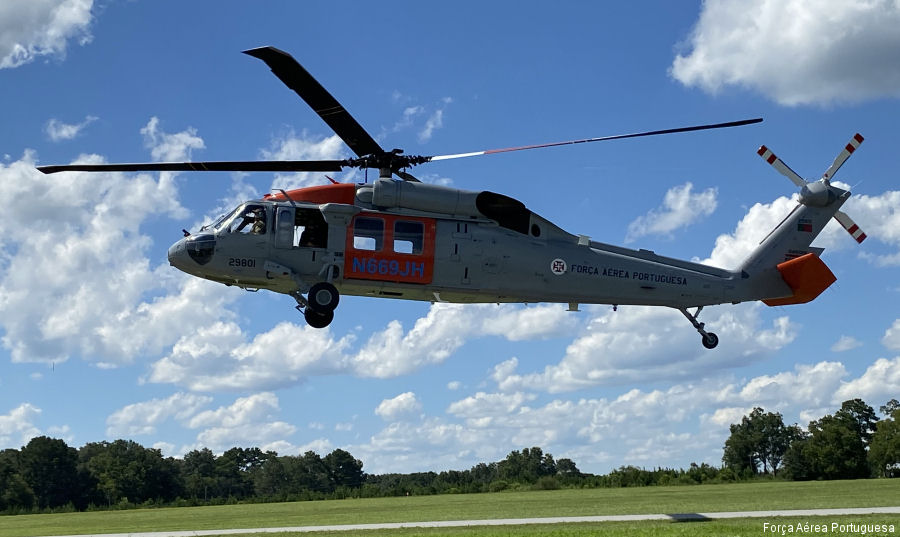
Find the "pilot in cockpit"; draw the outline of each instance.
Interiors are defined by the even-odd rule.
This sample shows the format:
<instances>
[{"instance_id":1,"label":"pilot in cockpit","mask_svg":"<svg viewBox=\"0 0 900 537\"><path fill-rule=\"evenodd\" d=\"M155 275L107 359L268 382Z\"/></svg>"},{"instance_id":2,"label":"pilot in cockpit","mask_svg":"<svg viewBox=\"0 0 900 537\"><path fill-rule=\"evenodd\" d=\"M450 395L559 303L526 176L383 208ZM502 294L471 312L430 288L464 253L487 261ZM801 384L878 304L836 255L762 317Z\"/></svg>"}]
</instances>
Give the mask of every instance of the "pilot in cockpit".
<instances>
[{"instance_id":1,"label":"pilot in cockpit","mask_svg":"<svg viewBox=\"0 0 900 537\"><path fill-rule=\"evenodd\" d=\"M258 234L256 235L264 234L266 230L265 213L264 209L258 209L255 214L251 231L252 234Z\"/></svg>"},{"instance_id":2,"label":"pilot in cockpit","mask_svg":"<svg viewBox=\"0 0 900 537\"><path fill-rule=\"evenodd\" d=\"M240 222L237 227L233 227L234 233L251 233L257 235L265 234L266 230L266 226L265 209L261 207L248 207L241 217Z\"/></svg>"}]
</instances>

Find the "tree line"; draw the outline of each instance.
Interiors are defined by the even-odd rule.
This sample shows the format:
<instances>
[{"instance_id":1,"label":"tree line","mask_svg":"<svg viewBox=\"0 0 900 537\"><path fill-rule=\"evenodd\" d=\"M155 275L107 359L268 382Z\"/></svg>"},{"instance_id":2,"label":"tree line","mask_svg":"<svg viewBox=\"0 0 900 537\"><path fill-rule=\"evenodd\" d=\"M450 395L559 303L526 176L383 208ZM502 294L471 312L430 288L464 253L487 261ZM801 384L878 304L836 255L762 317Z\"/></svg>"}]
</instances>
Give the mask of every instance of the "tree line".
<instances>
[{"instance_id":1,"label":"tree line","mask_svg":"<svg viewBox=\"0 0 900 537\"><path fill-rule=\"evenodd\" d=\"M730 425L730 437L725 441L723 460L725 468L743 477L761 474L778 475L794 480L833 479L851 479L871 477L900 477L900 402L893 398L879 409L886 419L879 419L873 408L860 399L843 401L840 410L809 423L805 431L797 424L786 426L781 415L757 407L739 423Z\"/></svg>"},{"instance_id":2,"label":"tree line","mask_svg":"<svg viewBox=\"0 0 900 537\"><path fill-rule=\"evenodd\" d=\"M900 476L900 403L893 399L880 409L887 418L879 420L873 409L858 399L843 402L840 410L810 423L805 431L796 425L785 426L781 415L757 408L732 426L723 450L723 467L692 463L687 469L621 467L603 476L581 472L570 458L557 459L537 446L511 452L501 461L477 464L468 470L374 475L363 472L363 462L339 448L323 456L311 451L293 457L255 448L232 448L218 456L208 449L193 450L181 458L163 457L160 449L148 448L128 439L89 443L76 450L63 440L40 435L21 448L0 451L0 513L12 514L61 510L75 510L341 498L487 492L507 490L639 486L728 482L765 476L802 480Z\"/></svg>"}]
</instances>

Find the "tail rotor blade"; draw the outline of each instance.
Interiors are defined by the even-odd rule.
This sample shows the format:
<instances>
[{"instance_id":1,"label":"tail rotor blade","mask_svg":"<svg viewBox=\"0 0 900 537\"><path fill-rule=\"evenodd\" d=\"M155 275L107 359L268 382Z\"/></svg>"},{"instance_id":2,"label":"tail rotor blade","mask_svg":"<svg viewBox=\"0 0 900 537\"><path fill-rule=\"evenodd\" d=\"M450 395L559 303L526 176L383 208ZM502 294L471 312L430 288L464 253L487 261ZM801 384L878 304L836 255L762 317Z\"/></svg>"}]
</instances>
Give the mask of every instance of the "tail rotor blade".
<instances>
[{"instance_id":1,"label":"tail rotor blade","mask_svg":"<svg viewBox=\"0 0 900 537\"><path fill-rule=\"evenodd\" d=\"M839 210L834 216L834 217L848 232L858 243L862 243L866 239L866 235L850 217L845 213Z\"/></svg>"},{"instance_id":2,"label":"tail rotor blade","mask_svg":"<svg viewBox=\"0 0 900 537\"><path fill-rule=\"evenodd\" d=\"M823 179L830 180L838 170L844 163L860 145L864 139L859 133L856 133L830 166L823 175Z\"/></svg>"},{"instance_id":3,"label":"tail rotor blade","mask_svg":"<svg viewBox=\"0 0 900 537\"><path fill-rule=\"evenodd\" d=\"M799 187L805 186L808 183L788 166L770 150L764 145L756 152L777 171L789 179L794 184Z\"/></svg>"}]
</instances>

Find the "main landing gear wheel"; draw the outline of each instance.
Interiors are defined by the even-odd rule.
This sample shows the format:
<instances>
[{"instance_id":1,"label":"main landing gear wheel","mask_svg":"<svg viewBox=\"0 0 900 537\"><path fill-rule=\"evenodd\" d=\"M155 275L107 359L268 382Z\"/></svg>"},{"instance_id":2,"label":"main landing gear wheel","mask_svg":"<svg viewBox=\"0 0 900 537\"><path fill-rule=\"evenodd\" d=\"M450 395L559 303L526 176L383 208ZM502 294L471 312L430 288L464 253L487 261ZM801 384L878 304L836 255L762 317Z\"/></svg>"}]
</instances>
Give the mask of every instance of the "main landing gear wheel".
<instances>
[{"instance_id":1,"label":"main landing gear wheel","mask_svg":"<svg viewBox=\"0 0 900 537\"><path fill-rule=\"evenodd\" d=\"M327 282L320 282L312 285L308 293L307 300L309 307L321 312L333 312L339 303L339 293L335 286Z\"/></svg>"},{"instance_id":2,"label":"main landing gear wheel","mask_svg":"<svg viewBox=\"0 0 900 537\"><path fill-rule=\"evenodd\" d=\"M710 349L714 349L718 344L719 340L716 334L711 332L707 332L706 334L702 336L702 344L705 348Z\"/></svg>"},{"instance_id":3,"label":"main landing gear wheel","mask_svg":"<svg viewBox=\"0 0 900 537\"><path fill-rule=\"evenodd\" d=\"M717 335L711 332L707 332L704 328L705 324L698 321L697 318L703 308L702 306L698 306L696 312L693 314L689 313L686 308L678 308L683 314L692 324L697 331L701 336L702 345L707 349L713 349L718 345L719 339Z\"/></svg>"}]
</instances>

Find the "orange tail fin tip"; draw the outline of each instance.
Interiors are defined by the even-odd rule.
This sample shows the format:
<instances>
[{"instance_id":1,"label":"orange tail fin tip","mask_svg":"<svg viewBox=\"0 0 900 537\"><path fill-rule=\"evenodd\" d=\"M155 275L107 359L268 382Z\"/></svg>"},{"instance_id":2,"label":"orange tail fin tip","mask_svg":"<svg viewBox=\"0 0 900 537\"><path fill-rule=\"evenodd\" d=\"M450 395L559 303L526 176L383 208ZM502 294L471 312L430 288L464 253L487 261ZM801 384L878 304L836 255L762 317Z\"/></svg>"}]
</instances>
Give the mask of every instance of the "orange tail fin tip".
<instances>
[{"instance_id":1,"label":"orange tail fin tip","mask_svg":"<svg viewBox=\"0 0 900 537\"><path fill-rule=\"evenodd\" d=\"M767 306L775 306L806 303L813 300L832 284L837 279L832 272L818 256L813 253L809 253L800 257L783 262L776 266L785 282L789 285L793 292L793 296L781 298L762 300Z\"/></svg>"}]
</instances>

